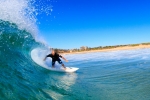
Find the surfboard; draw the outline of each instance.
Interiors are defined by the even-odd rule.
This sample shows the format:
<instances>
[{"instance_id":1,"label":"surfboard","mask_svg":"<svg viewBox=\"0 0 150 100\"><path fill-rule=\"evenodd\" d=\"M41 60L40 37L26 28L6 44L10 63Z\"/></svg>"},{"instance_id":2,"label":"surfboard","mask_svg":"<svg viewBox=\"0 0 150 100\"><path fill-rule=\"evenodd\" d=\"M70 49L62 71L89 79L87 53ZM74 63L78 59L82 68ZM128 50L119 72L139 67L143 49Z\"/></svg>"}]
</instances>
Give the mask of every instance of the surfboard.
<instances>
[{"instance_id":1,"label":"surfboard","mask_svg":"<svg viewBox=\"0 0 150 100\"><path fill-rule=\"evenodd\" d=\"M50 64L51 60L52 59L48 59L45 61L43 61L44 57L47 55L48 51L47 50L43 50L39 48L36 48L32 50L31 53L31 57L34 62L40 66L47 69L52 71L63 72L69 72L70 73L75 72L80 68L72 67L66 67L66 69L65 69L60 65L56 64L54 68L51 67L51 62Z\"/></svg>"}]
</instances>

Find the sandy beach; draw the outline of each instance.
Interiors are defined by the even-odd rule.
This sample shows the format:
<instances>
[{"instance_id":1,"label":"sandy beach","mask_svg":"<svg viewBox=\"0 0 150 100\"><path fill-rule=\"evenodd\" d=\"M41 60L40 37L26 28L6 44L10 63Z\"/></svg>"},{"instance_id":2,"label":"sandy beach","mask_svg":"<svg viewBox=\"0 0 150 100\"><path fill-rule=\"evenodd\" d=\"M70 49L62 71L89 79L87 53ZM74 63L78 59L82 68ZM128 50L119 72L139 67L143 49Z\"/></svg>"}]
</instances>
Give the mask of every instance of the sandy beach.
<instances>
[{"instance_id":1,"label":"sandy beach","mask_svg":"<svg viewBox=\"0 0 150 100\"><path fill-rule=\"evenodd\" d=\"M99 52L107 52L111 51L124 50L128 50L137 49L141 49L150 48L150 45L141 45L137 46L129 46L119 47L108 49L95 50L87 51L74 52L66 53L62 53L63 55L74 54L81 54L86 53Z\"/></svg>"}]
</instances>

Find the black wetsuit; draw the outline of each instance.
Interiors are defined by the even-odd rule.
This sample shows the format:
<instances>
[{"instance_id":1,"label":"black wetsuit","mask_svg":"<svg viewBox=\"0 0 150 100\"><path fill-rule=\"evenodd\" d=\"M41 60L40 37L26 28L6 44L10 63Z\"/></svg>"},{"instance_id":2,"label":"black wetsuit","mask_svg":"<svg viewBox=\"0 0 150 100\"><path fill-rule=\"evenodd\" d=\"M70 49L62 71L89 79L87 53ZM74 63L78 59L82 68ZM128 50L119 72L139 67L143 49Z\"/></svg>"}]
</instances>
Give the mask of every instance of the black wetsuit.
<instances>
[{"instance_id":1,"label":"black wetsuit","mask_svg":"<svg viewBox=\"0 0 150 100\"><path fill-rule=\"evenodd\" d=\"M63 58L62 57L62 56L56 53L54 55L50 54L46 56L49 57L53 58L52 59L52 66L54 66L56 61L58 61L59 64L63 64L60 58L59 57Z\"/></svg>"}]
</instances>

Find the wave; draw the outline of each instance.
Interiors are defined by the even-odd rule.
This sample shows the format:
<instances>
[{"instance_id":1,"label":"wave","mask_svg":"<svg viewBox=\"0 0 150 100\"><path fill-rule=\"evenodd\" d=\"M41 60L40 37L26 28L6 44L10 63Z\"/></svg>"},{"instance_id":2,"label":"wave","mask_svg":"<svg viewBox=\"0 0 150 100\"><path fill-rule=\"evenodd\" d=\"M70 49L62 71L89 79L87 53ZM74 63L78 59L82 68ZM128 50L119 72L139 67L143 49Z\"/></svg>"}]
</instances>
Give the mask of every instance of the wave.
<instances>
[{"instance_id":1,"label":"wave","mask_svg":"<svg viewBox=\"0 0 150 100\"><path fill-rule=\"evenodd\" d=\"M9 55L14 52L21 52L21 54L25 52L30 56L30 51L35 47L39 47L46 48L45 44L44 43L46 42L44 42L39 39L38 38L38 32L39 32L37 24L37 20L36 16L38 12L37 11L34 4L35 0L1 0L0 3L0 45L0 53L4 58L8 58L4 56L7 55ZM8 61L7 63L9 63Z\"/></svg>"},{"instance_id":2,"label":"wave","mask_svg":"<svg viewBox=\"0 0 150 100\"><path fill-rule=\"evenodd\" d=\"M76 74L67 75L69 74L64 75L50 72L47 70L43 68L38 66L32 59L30 54L31 50L38 47L38 48L47 49L47 48L43 43L37 42L36 41L32 34L24 30L19 29L17 25L8 21L6 21L0 20L0 58L1 56L0 63L0 72L1 70L0 77L0 90L1 88L0 94L0 98L6 100L28 100L26 99L35 100L39 100L37 99L46 100L52 100L58 98L63 99L62 95L68 92L66 91L70 89L70 87L75 83L77 76ZM56 82L57 84L54 83Z\"/></svg>"},{"instance_id":3,"label":"wave","mask_svg":"<svg viewBox=\"0 0 150 100\"><path fill-rule=\"evenodd\" d=\"M25 30L20 30L16 24L12 23L11 23L7 21L0 20L0 54L1 58L4 58L0 60L6 63L6 64L8 63L10 64L9 60L5 60L8 59L12 58L15 59L11 61L16 61L14 60L19 59L16 55L20 54L25 55L30 57L30 54L29 54L31 50L35 47L43 47L44 49L44 45L42 43L38 42L36 42L34 38L31 34L32 33L30 33Z\"/></svg>"},{"instance_id":4,"label":"wave","mask_svg":"<svg viewBox=\"0 0 150 100\"><path fill-rule=\"evenodd\" d=\"M0 63L0 72L1 70L0 77L0 90L1 88L0 95L0 99L15 100L24 100L31 99L29 100L45 99L43 100L51 99L55 99L57 95L62 95L61 89L59 90L57 84L53 84L53 83L50 85L48 84L50 76L53 80L53 78L60 80L59 83L66 87L63 87L64 91L65 92L74 82L76 78L76 75L71 76L71 77L67 75L63 75L61 79L58 79L61 77L56 77L57 75L49 76L49 73L47 73L47 70L41 67L34 62L31 58L31 56L30 52L35 48L37 48L48 49L47 45L43 43L44 42L40 40L37 35L38 31L39 31L37 26L36 11L35 7L33 5L34 0L1 0L0 3L0 58L1 56ZM64 82L66 78L71 80L67 82ZM51 91L50 94L45 91ZM60 91L55 91L56 89Z\"/></svg>"}]
</instances>

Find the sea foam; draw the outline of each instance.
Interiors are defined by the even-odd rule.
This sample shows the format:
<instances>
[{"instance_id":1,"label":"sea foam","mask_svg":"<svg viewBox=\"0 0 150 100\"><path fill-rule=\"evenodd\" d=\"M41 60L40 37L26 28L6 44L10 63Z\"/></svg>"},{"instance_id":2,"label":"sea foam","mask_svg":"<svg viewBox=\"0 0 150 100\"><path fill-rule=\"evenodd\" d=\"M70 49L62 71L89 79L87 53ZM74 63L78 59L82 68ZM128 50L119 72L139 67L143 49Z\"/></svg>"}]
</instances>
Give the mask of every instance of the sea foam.
<instances>
[{"instance_id":1,"label":"sea foam","mask_svg":"<svg viewBox=\"0 0 150 100\"><path fill-rule=\"evenodd\" d=\"M9 21L11 23L15 23L18 27L19 29L28 31L29 32L34 36L37 32L38 34L38 29L36 23L37 20L35 14L36 10L32 4L30 0L1 0L0 3L0 19L4 21Z\"/></svg>"},{"instance_id":2,"label":"sea foam","mask_svg":"<svg viewBox=\"0 0 150 100\"><path fill-rule=\"evenodd\" d=\"M40 1L32 0L1 0L0 3L0 20L7 21L11 23L12 23L16 24L19 29L21 30L25 30L30 33L31 33L33 37L34 37L37 42L40 42L44 44L45 45L47 45L46 41L44 39L41 35L39 37L40 30L39 32L38 23L40 23L40 21L38 21L37 16L44 13L47 15L51 13L52 11L52 6L48 3L48 5L47 6L43 6L46 5L41 3L42 2L44 2L44 1L38 0ZM48 0L44 0L46 1L45 2L46 2L51 2Z\"/></svg>"}]
</instances>

